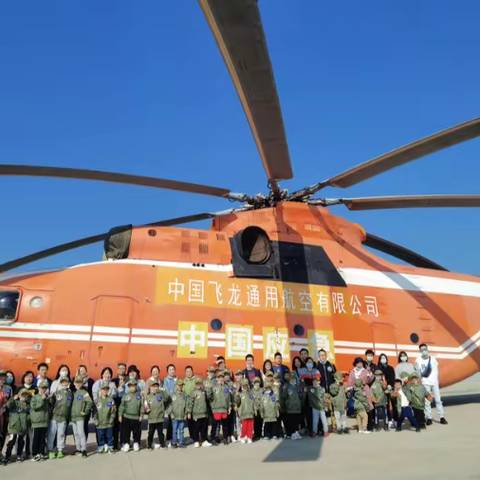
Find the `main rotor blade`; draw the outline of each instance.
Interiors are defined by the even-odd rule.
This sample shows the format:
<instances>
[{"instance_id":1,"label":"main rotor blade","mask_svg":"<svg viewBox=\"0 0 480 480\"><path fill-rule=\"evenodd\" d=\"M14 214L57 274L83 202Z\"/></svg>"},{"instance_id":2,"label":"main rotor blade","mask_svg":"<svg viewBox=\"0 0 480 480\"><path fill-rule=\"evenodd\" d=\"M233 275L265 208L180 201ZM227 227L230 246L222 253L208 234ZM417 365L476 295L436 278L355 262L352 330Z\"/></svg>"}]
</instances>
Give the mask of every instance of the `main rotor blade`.
<instances>
[{"instance_id":1,"label":"main rotor blade","mask_svg":"<svg viewBox=\"0 0 480 480\"><path fill-rule=\"evenodd\" d=\"M289 179L293 176L283 120L265 37L258 7L257 0L198 0L218 45L235 86L249 123L269 181L273 189L279 191L275 180Z\"/></svg>"},{"instance_id":2,"label":"main rotor blade","mask_svg":"<svg viewBox=\"0 0 480 480\"><path fill-rule=\"evenodd\" d=\"M400 196L378 197L371 197L348 199L339 199L338 203L345 204L349 210L366 210L387 209L410 208L456 207L480 207L480 195L420 195L418 196Z\"/></svg>"},{"instance_id":3,"label":"main rotor blade","mask_svg":"<svg viewBox=\"0 0 480 480\"><path fill-rule=\"evenodd\" d=\"M107 232L101 234L87 237L55 246L2 264L0 264L0 273L2 273L54 255L102 241L106 239L109 233ZM205 213L175 218L158 222L142 225L143 227L152 226L162 227L183 224L215 217L229 212L220 212L218 213ZM126 226L125 229L131 228L130 226ZM116 232L119 233L121 229Z\"/></svg>"},{"instance_id":4,"label":"main rotor blade","mask_svg":"<svg viewBox=\"0 0 480 480\"><path fill-rule=\"evenodd\" d=\"M125 174L92 170L41 166L17 165L5 165L0 165L0 176L23 176L42 177L63 178L100 181L165 189L209 195L242 201L246 201L247 196L242 194L235 194L226 189L184 182L144 176Z\"/></svg>"},{"instance_id":5,"label":"main rotor blade","mask_svg":"<svg viewBox=\"0 0 480 480\"><path fill-rule=\"evenodd\" d=\"M404 247L374 235L366 233L366 238L363 244L371 248L388 254L394 257L402 260L416 267L445 271L449 271L447 269L415 252Z\"/></svg>"}]
</instances>

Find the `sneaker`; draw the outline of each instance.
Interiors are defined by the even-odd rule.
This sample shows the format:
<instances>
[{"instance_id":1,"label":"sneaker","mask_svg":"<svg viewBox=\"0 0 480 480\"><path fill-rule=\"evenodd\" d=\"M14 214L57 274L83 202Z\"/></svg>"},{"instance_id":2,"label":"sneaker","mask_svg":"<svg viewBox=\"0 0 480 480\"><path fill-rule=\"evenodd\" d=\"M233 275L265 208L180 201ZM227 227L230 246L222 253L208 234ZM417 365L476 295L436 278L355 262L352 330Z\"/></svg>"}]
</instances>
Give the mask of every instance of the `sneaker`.
<instances>
[{"instance_id":1,"label":"sneaker","mask_svg":"<svg viewBox=\"0 0 480 480\"><path fill-rule=\"evenodd\" d=\"M337 429L337 434L341 435L342 434L344 433L342 429Z\"/></svg>"},{"instance_id":2,"label":"sneaker","mask_svg":"<svg viewBox=\"0 0 480 480\"><path fill-rule=\"evenodd\" d=\"M279 439L279 437L275 436L274 435L273 440L274 440L278 441Z\"/></svg>"},{"instance_id":3,"label":"sneaker","mask_svg":"<svg viewBox=\"0 0 480 480\"><path fill-rule=\"evenodd\" d=\"M48 458L51 459L55 459L56 457L55 453L52 451L48 453Z\"/></svg>"},{"instance_id":4,"label":"sneaker","mask_svg":"<svg viewBox=\"0 0 480 480\"><path fill-rule=\"evenodd\" d=\"M395 430L397 432L401 432L402 430L402 429L397 427Z\"/></svg>"},{"instance_id":5,"label":"sneaker","mask_svg":"<svg viewBox=\"0 0 480 480\"><path fill-rule=\"evenodd\" d=\"M112 447L108 447L108 452L109 454L113 454L114 452L114 448Z\"/></svg>"},{"instance_id":6,"label":"sneaker","mask_svg":"<svg viewBox=\"0 0 480 480\"><path fill-rule=\"evenodd\" d=\"M417 427L416 430L417 433L420 433L421 432L421 428Z\"/></svg>"},{"instance_id":7,"label":"sneaker","mask_svg":"<svg viewBox=\"0 0 480 480\"><path fill-rule=\"evenodd\" d=\"M231 439L231 443L236 443L237 441L236 437L233 435L232 435L230 439Z\"/></svg>"},{"instance_id":8,"label":"sneaker","mask_svg":"<svg viewBox=\"0 0 480 480\"><path fill-rule=\"evenodd\" d=\"M124 444L124 445L122 449L122 451L126 453L129 452L130 448L129 444L128 443Z\"/></svg>"},{"instance_id":9,"label":"sneaker","mask_svg":"<svg viewBox=\"0 0 480 480\"><path fill-rule=\"evenodd\" d=\"M426 420L426 425L429 426L433 424L433 422L431 418L430 418Z\"/></svg>"},{"instance_id":10,"label":"sneaker","mask_svg":"<svg viewBox=\"0 0 480 480\"><path fill-rule=\"evenodd\" d=\"M200 443L199 442L195 442L194 445L195 448L199 448L200 447Z\"/></svg>"},{"instance_id":11,"label":"sneaker","mask_svg":"<svg viewBox=\"0 0 480 480\"><path fill-rule=\"evenodd\" d=\"M64 455L62 451L59 451L56 456L57 459L61 458L60 459L64 457Z\"/></svg>"},{"instance_id":12,"label":"sneaker","mask_svg":"<svg viewBox=\"0 0 480 480\"><path fill-rule=\"evenodd\" d=\"M161 445L156 443L154 443L153 448L154 449L156 450L161 448Z\"/></svg>"},{"instance_id":13,"label":"sneaker","mask_svg":"<svg viewBox=\"0 0 480 480\"><path fill-rule=\"evenodd\" d=\"M81 454L82 458L87 458L88 456L86 451L83 451Z\"/></svg>"},{"instance_id":14,"label":"sneaker","mask_svg":"<svg viewBox=\"0 0 480 480\"><path fill-rule=\"evenodd\" d=\"M70 455L74 456L78 456L82 453L80 451L76 450Z\"/></svg>"},{"instance_id":15,"label":"sneaker","mask_svg":"<svg viewBox=\"0 0 480 480\"><path fill-rule=\"evenodd\" d=\"M390 420L388 426L391 428L396 428L396 422L395 422L392 420Z\"/></svg>"},{"instance_id":16,"label":"sneaker","mask_svg":"<svg viewBox=\"0 0 480 480\"><path fill-rule=\"evenodd\" d=\"M6 458L3 458L1 461L2 465L7 466L10 462L11 464L11 460Z\"/></svg>"},{"instance_id":17,"label":"sneaker","mask_svg":"<svg viewBox=\"0 0 480 480\"><path fill-rule=\"evenodd\" d=\"M327 431L326 432L325 431L323 435L325 438L329 436L329 432Z\"/></svg>"},{"instance_id":18,"label":"sneaker","mask_svg":"<svg viewBox=\"0 0 480 480\"><path fill-rule=\"evenodd\" d=\"M216 440L212 440L212 442L211 442L213 446L218 446L219 445L217 441Z\"/></svg>"},{"instance_id":19,"label":"sneaker","mask_svg":"<svg viewBox=\"0 0 480 480\"><path fill-rule=\"evenodd\" d=\"M98 448L97 446L96 453L99 454L100 454L104 452L104 447L100 446Z\"/></svg>"},{"instance_id":20,"label":"sneaker","mask_svg":"<svg viewBox=\"0 0 480 480\"><path fill-rule=\"evenodd\" d=\"M172 449L176 449L177 448L177 444L173 443L172 442L171 447Z\"/></svg>"},{"instance_id":21,"label":"sneaker","mask_svg":"<svg viewBox=\"0 0 480 480\"><path fill-rule=\"evenodd\" d=\"M362 433L366 434L370 434L374 432L367 430L366 430Z\"/></svg>"},{"instance_id":22,"label":"sneaker","mask_svg":"<svg viewBox=\"0 0 480 480\"><path fill-rule=\"evenodd\" d=\"M169 441L167 443L167 448L171 448L172 447L172 443L173 442Z\"/></svg>"},{"instance_id":23,"label":"sneaker","mask_svg":"<svg viewBox=\"0 0 480 480\"><path fill-rule=\"evenodd\" d=\"M107 444L105 444L103 448L105 454L106 453L107 453L109 448Z\"/></svg>"},{"instance_id":24,"label":"sneaker","mask_svg":"<svg viewBox=\"0 0 480 480\"><path fill-rule=\"evenodd\" d=\"M213 445L209 442L208 441L207 439L206 442L205 440L202 444L202 447L210 447Z\"/></svg>"},{"instance_id":25,"label":"sneaker","mask_svg":"<svg viewBox=\"0 0 480 480\"><path fill-rule=\"evenodd\" d=\"M384 431L389 431L389 426L387 425L384 426Z\"/></svg>"},{"instance_id":26,"label":"sneaker","mask_svg":"<svg viewBox=\"0 0 480 480\"><path fill-rule=\"evenodd\" d=\"M138 443L134 443L133 448L134 451L137 452L140 450L140 445Z\"/></svg>"},{"instance_id":27,"label":"sneaker","mask_svg":"<svg viewBox=\"0 0 480 480\"><path fill-rule=\"evenodd\" d=\"M319 435L317 433L313 432L311 435L312 438L315 438Z\"/></svg>"},{"instance_id":28,"label":"sneaker","mask_svg":"<svg viewBox=\"0 0 480 480\"><path fill-rule=\"evenodd\" d=\"M240 443L245 444L246 443L246 439L245 438L241 438L240 441Z\"/></svg>"},{"instance_id":29,"label":"sneaker","mask_svg":"<svg viewBox=\"0 0 480 480\"><path fill-rule=\"evenodd\" d=\"M179 444L178 447L182 449L186 448L186 445L183 443Z\"/></svg>"},{"instance_id":30,"label":"sneaker","mask_svg":"<svg viewBox=\"0 0 480 480\"><path fill-rule=\"evenodd\" d=\"M247 440L247 444L252 444L252 442L253 444L252 439L248 438Z\"/></svg>"},{"instance_id":31,"label":"sneaker","mask_svg":"<svg viewBox=\"0 0 480 480\"><path fill-rule=\"evenodd\" d=\"M15 460L19 463L22 463L25 459L26 458L22 456L18 456L17 454L17 459Z\"/></svg>"},{"instance_id":32,"label":"sneaker","mask_svg":"<svg viewBox=\"0 0 480 480\"><path fill-rule=\"evenodd\" d=\"M224 438L222 442L224 445L228 445L229 443L229 439L225 438Z\"/></svg>"},{"instance_id":33,"label":"sneaker","mask_svg":"<svg viewBox=\"0 0 480 480\"><path fill-rule=\"evenodd\" d=\"M265 437L264 436L263 441L268 441L271 439L269 437Z\"/></svg>"},{"instance_id":34,"label":"sneaker","mask_svg":"<svg viewBox=\"0 0 480 480\"><path fill-rule=\"evenodd\" d=\"M440 424L444 425L448 425L448 422L447 421L443 416L440 420Z\"/></svg>"},{"instance_id":35,"label":"sneaker","mask_svg":"<svg viewBox=\"0 0 480 480\"><path fill-rule=\"evenodd\" d=\"M350 430L348 428L344 428L343 431L344 434L350 434Z\"/></svg>"}]
</instances>

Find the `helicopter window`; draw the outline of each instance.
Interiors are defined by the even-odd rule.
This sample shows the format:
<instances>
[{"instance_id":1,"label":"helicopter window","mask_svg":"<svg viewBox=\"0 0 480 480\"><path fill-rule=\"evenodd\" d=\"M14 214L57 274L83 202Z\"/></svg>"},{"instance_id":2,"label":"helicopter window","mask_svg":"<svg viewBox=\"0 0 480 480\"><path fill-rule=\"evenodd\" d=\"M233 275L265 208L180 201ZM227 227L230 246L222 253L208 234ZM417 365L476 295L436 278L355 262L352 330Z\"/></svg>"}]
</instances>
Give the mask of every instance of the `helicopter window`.
<instances>
[{"instance_id":1,"label":"helicopter window","mask_svg":"<svg viewBox=\"0 0 480 480\"><path fill-rule=\"evenodd\" d=\"M414 342L415 344L419 342L419 338L418 334L414 333L413 332L410 336L410 338L413 344Z\"/></svg>"},{"instance_id":2,"label":"helicopter window","mask_svg":"<svg viewBox=\"0 0 480 480\"><path fill-rule=\"evenodd\" d=\"M241 253L243 258L250 264L264 264L270 258L271 252L271 247L269 238L265 231L258 227L253 226L247 228L241 232Z\"/></svg>"},{"instance_id":3,"label":"helicopter window","mask_svg":"<svg viewBox=\"0 0 480 480\"><path fill-rule=\"evenodd\" d=\"M0 324L5 322L10 323L16 319L19 301L20 295L19 291L13 290L15 291L0 291Z\"/></svg>"}]
</instances>

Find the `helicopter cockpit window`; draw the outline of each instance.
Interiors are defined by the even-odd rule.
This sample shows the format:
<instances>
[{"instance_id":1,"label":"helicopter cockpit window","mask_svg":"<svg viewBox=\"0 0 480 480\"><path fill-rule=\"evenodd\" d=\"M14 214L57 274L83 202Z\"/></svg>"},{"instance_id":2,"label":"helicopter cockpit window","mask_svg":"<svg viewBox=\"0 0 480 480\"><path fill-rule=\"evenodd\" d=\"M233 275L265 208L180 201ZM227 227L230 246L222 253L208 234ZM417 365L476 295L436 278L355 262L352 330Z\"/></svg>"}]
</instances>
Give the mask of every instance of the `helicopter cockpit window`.
<instances>
[{"instance_id":1,"label":"helicopter cockpit window","mask_svg":"<svg viewBox=\"0 0 480 480\"><path fill-rule=\"evenodd\" d=\"M240 233L241 237L241 254L244 260L245 260L250 264L264 264L269 260L271 253L271 246L269 238L265 231L261 228L252 226L253 227L248 227Z\"/></svg>"},{"instance_id":2,"label":"helicopter cockpit window","mask_svg":"<svg viewBox=\"0 0 480 480\"><path fill-rule=\"evenodd\" d=\"M19 291L14 290L10 290L6 291L0 290L0 323L10 323L16 319L19 301L20 295Z\"/></svg>"}]
</instances>

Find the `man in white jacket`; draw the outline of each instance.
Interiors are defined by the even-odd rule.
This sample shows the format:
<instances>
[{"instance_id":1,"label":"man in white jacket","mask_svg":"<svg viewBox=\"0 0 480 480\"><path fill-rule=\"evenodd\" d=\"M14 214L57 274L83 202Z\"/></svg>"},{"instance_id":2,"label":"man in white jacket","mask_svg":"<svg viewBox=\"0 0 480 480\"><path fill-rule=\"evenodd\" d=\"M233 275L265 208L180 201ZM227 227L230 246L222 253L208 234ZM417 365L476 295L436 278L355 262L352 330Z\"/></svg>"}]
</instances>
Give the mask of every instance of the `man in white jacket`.
<instances>
[{"instance_id":1,"label":"man in white jacket","mask_svg":"<svg viewBox=\"0 0 480 480\"><path fill-rule=\"evenodd\" d=\"M421 344L419 348L421 356L416 359L415 364L415 369L421 377L423 385L428 393L434 398L436 407L440 418L440 423L445 425L448 424L444 416L443 406L440 394L439 383L439 367L436 359L428 354L428 346L425 344ZM426 397L425 402L425 407L426 425L432 425L432 412L431 403Z\"/></svg>"}]
</instances>

